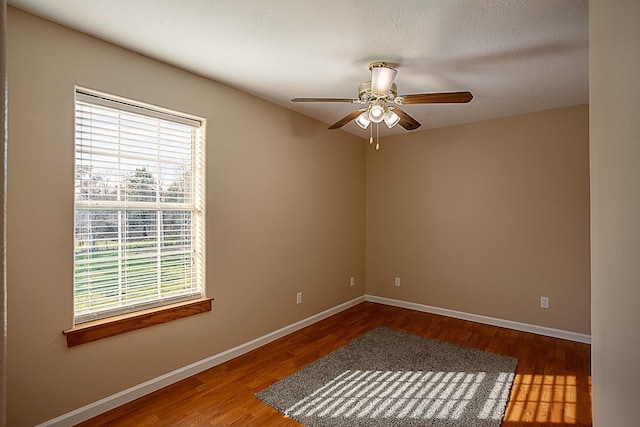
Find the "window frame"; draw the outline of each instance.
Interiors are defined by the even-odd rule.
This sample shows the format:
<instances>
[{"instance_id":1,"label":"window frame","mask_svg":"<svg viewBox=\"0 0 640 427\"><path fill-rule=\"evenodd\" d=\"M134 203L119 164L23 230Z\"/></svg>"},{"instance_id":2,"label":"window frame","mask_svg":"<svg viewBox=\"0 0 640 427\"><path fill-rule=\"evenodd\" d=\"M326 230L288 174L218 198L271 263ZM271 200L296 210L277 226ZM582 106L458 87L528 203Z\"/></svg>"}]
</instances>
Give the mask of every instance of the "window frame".
<instances>
[{"instance_id":1,"label":"window frame","mask_svg":"<svg viewBox=\"0 0 640 427\"><path fill-rule=\"evenodd\" d=\"M206 119L156 106L76 86L74 93L74 152L76 156L79 148L78 129L78 103L87 103L102 107L112 108L124 113L140 114L150 118L170 121L197 127L197 134L193 139L191 168L193 187L193 205L187 209L184 205L184 212L192 212L192 219L188 229L192 237L191 248L191 266L193 270L190 283L195 284L195 291L185 293L176 298L159 298L142 303L135 303L119 308L112 312L104 310L98 315L78 315L76 308L76 269L77 265L76 248L76 220L79 211L90 209L86 206L78 208L77 198L74 194L74 304L74 326L64 332L69 346L98 339L103 335L110 336L128 331L211 310L211 298L206 297L206 277L205 272L206 250L205 221L205 145ZM126 201L112 204L114 209L126 210ZM86 337L88 330L95 331L97 327L98 333L92 332L89 339L78 339L79 334ZM171 204L156 209L156 212L163 212L163 208L170 210ZM115 145L119 146L122 142L119 137ZM74 180L74 186L78 183L77 176ZM74 170L78 170L76 161ZM87 205L82 202L78 205Z\"/></svg>"}]
</instances>

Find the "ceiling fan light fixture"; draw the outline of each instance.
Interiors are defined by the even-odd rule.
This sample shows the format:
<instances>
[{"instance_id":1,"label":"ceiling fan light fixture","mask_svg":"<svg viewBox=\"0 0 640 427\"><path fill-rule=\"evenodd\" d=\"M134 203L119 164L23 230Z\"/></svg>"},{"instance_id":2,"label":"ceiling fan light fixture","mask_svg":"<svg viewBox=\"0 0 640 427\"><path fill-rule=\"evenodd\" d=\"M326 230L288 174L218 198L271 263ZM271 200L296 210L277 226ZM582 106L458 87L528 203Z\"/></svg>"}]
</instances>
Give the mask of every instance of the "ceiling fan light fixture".
<instances>
[{"instance_id":1,"label":"ceiling fan light fixture","mask_svg":"<svg viewBox=\"0 0 640 427\"><path fill-rule=\"evenodd\" d=\"M373 105L369 110L369 120L375 123L377 123L381 122L384 118L385 114L385 110L383 106L379 105Z\"/></svg>"},{"instance_id":2,"label":"ceiling fan light fixture","mask_svg":"<svg viewBox=\"0 0 640 427\"><path fill-rule=\"evenodd\" d=\"M370 123L370 121L368 117L368 111L367 113L366 111L361 114L355 119L356 124L362 128L363 129L367 129Z\"/></svg>"},{"instance_id":3,"label":"ceiling fan light fixture","mask_svg":"<svg viewBox=\"0 0 640 427\"><path fill-rule=\"evenodd\" d=\"M388 109L384 115L384 120L386 124L389 128L393 128L400 120L400 117L394 112Z\"/></svg>"},{"instance_id":4,"label":"ceiling fan light fixture","mask_svg":"<svg viewBox=\"0 0 640 427\"><path fill-rule=\"evenodd\" d=\"M371 81L371 91L376 94L382 95L386 95L391 88L398 70L384 66L386 65L382 63L380 64L372 64L371 69L372 76Z\"/></svg>"},{"instance_id":5,"label":"ceiling fan light fixture","mask_svg":"<svg viewBox=\"0 0 640 427\"><path fill-rule=\"evenodd\" d=\"M378 133L379 123L384 120L386 125L391 128L398 124L406 130L411 131L419 128L421 124L398 106L413 104L457 104L470 102L473 98L472 93L467 91L428 93L423 93L403 95L397 95L397 85L393 81L397 73L396 69L390 68L386 62L376 62L369 64L372 80L363 82L359 87L357 99L349 98L293 98L291 102L340 102L358 104L364 107L351 112L330 126L329 129L338 129L355 120L360 128L373 130L374 127ZM373 133L369 141L373 142ZM371 126L372 121L376 126Z\"/></svg>"}]
</instances>

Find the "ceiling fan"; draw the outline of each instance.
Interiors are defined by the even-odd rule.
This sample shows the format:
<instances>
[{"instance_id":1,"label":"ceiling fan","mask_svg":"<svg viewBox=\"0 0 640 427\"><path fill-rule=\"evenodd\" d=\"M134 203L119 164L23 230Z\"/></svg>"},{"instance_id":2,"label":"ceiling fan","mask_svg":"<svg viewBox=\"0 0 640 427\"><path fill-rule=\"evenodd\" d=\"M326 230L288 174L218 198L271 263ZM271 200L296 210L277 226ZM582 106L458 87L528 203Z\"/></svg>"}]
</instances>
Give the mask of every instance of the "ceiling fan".
<instances>
[{"instance_id":1,"label":"ceiling fan","mask_svg":"<svg viewBox=\"0 0 640 427\"><path fill-rule=\"evenodd\" d=\"M371 122L378 124L383 121L390 128L398 124L407 130L413 130L418 128L422 125L398 106L413 104L456 103L467 103L473 99L473 95L469 91L397 95L397 85L393 82L398 71L383 62L375 62L368 65L371 72L371 80L365 82L360 85L357 99L345 98L293 98L291 102L346 102L364 105L364 108L353 111L330 126L329 129L339 129L353 119L362 129L367 129ZM373 143L373 137L369 141Z\"/></svg>"}]
</instances>

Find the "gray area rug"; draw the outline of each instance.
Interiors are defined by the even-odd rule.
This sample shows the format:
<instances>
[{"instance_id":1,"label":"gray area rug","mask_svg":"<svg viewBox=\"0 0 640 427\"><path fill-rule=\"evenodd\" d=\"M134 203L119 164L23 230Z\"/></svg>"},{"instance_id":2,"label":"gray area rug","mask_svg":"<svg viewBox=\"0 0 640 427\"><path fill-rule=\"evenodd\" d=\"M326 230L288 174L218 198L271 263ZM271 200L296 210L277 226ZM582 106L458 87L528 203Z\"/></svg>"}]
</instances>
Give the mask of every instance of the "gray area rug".
<instances>
[{"instance_id":1,"label":"gray area rug","mask_svg":"<svg viewBox=\"0 0 640 427\"><path fill-rule=\"evenodd\" d=\"M400 331L381 327L372 330L256 394L257 398L307 427L331 426L501 426L517 366L517 359L417 336Z\"/></svg>"}]
</instances>

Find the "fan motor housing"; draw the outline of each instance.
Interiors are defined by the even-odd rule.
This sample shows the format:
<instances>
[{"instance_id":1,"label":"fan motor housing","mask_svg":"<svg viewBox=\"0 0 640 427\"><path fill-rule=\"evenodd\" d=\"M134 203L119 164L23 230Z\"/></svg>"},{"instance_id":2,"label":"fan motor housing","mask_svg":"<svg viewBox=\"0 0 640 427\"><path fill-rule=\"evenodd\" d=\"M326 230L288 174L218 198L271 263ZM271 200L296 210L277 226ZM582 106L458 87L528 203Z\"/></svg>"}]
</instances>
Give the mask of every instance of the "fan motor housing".
<instances>
[{"instance_id":1,"label":"fan motor housing","mask_svg":"<svg viewBox=\"0 0 640 427\"><path fill-rule=\"evenodd\" d=\"M369 102L377 100L389 101L393 101L397 96L397 84L393 83L389 91L386 95L382 95L374 94L371 90L371 81L366 81L361 84L359 88L358 97L361 101L365 102Z\"/></svg>"}]
</instances>

